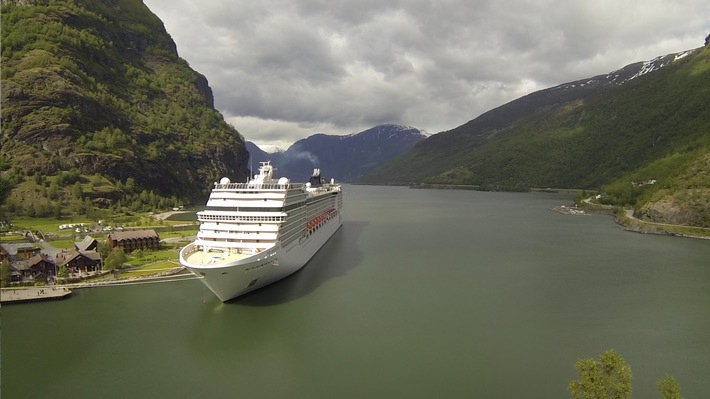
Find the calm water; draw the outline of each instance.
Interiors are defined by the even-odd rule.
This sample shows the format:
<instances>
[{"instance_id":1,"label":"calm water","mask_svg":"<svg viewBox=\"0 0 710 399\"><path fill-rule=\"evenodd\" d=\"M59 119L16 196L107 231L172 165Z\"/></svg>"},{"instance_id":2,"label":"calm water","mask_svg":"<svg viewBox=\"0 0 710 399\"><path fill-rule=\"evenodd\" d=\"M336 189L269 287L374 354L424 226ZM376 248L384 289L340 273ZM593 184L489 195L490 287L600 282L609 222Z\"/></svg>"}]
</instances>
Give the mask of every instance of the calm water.
<instances>
[{"instance_id":1,"label":"calm water","mask_svg":"<svg viewBox=\"0 0 710 399\"><path fill-rule=\"evenodd\" d=\"M2 398L460 398L570 398L566 385L577 376L573 365L579 357L598 357L605 349L614 348L633 368L635 398L657 398L655 382L669 373L677 378L686 399L710 396L710 241L625 233L607 216L566 216L547 210L552 206L570 202L564 195L419 190L391 187L346 186L345 224L300 273L238 301L222 304L197 281L192 281L77 290L71 299L57 302L2 307Z\"/></svg>"}]
</instances>

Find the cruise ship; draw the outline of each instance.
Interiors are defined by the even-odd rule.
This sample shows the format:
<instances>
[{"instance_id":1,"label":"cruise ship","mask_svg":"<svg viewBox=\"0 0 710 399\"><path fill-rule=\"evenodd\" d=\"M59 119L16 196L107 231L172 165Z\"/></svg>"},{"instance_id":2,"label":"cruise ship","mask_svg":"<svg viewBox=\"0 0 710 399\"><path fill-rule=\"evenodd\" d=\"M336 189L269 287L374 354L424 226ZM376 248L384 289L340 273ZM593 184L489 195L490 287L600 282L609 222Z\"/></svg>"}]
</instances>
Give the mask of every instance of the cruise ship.
<instances>
[{"instance_id":1,"label":"cruise ship","mask_svg":"<svg viewBox=\"0 0 710 399\"><path fill-rule=\"evenodd\" d=\"M204 210L196 213L200 225L196 240L182 249L179 256L181 264L194 274L223 302L260 288L288 276L303 267L338 229L342 223L343 196L340 184L324 181L319 169L315 169L312 177L305 183L291 183L285 176L275 180L275 168L268 162L261 162L259 173L246 183L233 183L226 177L215 183Z\"/></svg>"}]
</instances>

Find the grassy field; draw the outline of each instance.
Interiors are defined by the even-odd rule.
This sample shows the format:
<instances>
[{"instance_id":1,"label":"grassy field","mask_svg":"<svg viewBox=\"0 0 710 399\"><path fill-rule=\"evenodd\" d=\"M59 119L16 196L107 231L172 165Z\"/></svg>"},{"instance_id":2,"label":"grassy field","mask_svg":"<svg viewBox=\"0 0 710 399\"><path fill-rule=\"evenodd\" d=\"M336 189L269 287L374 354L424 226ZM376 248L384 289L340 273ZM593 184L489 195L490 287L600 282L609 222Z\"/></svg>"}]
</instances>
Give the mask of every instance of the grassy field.
<instances>
[{"instance_id":1,"label":"grassy field","mask_svg":"<svg viewBox=\"0 0 710 399\"><path fill-rule=\"evenodd\" d=\"M187 237L195 236L199 230L195 229L193 230L188 230L172 231L160 232L160 237L161 239L172 238L185 238L187 241Z\"/></svg>"},{"instance_id":2,"label":"grassy field","mask_svg":"<svg viewBox=\"0 0 710 399\"><path fill-rule=\"evenodd\" d=\"M166 272L173 271L182 267L177 260L166 260L164 261L156 262L139 266L133 267L130 269L121 271L116 274L108 274L98 277L92 278L87 281L94 282L131 279L134 278L147 277Z\"/></svg>"},{"instance_id":3,"label":"grassy field","mask_svg":"<svg viewBox=\"0 0 710 399\"><path fill-rule=\"evenodd\" d=\"M166 218L165 220L171 222L183 223L184 222L194 222L197 220L196 211L183 211L185 212L176 213Z\"/></svg>"},{"instance_id":4,"label":"grassy field","mask_svg":"<svg viewBox=\"0 0 710 399\"><path fill-rule=\"evenodd\" d=\"M13 233L9 234L4 234L0 235L0 242L5 243L22 243L27 242L26 238L22 235Z\"/></svg>"},{"instance_id":5,"label":"grassy field","mask_svg":"<svg viewBox=\"0 0 710 399\"><path fill-rule=\"evenodd\" d=\"M39 231L53 233L66 233L71 234L71 230L60 230L58 226L65 224L78 224L82 223L87 226L92 226L96 223L87 219L64 219L58 220L54 218L24 218L22 219L13 219L12 222L14 226L14 230L23 230Z\"/></svg>"},{"instance_id":6,"label":"grassy field","mask_svg":"<svg viewBox=\"0 0 710 399\"><path fill-rule=\"evenodd\" d=\"M60 225L75 224L83 224L88 227L93 227L97 225L97 221L84 218L70 218L56 219L51 216L46 218L20 218L12 220L13 230L24 230L41 231L45 233L71 233L72 229L62 230L58 229ZM149 216L139 215L116 217L115 220L107 220L102 222L103 225L120 226L131 228L157 228L180 224L185 224L185 222L194 222L196 218L194 213L189 213L185 214L176 214L165 220L156 220ZM180 217L181 215L185 219L173 219L173 217Z\"/></svg>"},{"instance_id":7,"label":"grassy field","mask_svg":"<svg viewBox=\"0 0 710 399\"><path fill-rule=\"evenodd\" d=\"M64 249L73 249L74 247L74 241L72 240L60 239L62 240L53 240L51 241L51 245L57 248Z\"/></svg>"},{"instance_id":8,"label":"grassy field","mask_svg":"<svg viewBox=\"0 0 710 399\"><path fill-rule=\"evenodd\" d=\"M121 279L126 279L140 277L144 277L170 271L182 267L177 260L166 260L159 262L148 264L121 272L116 278Z\"/></svg>"},{"instance_id":9,"label":"grassy field","mask_svg":"<svg viewBox=\"0 0 710 399\"><path fill-rule=\"evenodd\" d=\"M156 262L168 261L172 260L177 261L178 255L177 251L170 249L171 250L150 251L146 251L140 256L132 256L130 260L126 263L131 267L155 263Z\"/></svg>"}]
</instances>

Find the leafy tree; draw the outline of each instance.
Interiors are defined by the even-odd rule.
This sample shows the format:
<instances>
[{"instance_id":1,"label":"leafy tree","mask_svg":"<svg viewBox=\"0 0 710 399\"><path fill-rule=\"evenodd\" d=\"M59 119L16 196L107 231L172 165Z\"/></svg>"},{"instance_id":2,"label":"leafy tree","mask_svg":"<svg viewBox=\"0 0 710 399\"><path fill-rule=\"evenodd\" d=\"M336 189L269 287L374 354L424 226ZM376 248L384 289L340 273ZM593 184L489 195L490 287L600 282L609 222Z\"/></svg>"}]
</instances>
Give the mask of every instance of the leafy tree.
<instances>
[{"instance_id":1,"label":"leafy tree","mask_svg":"<svg viewBox=\"0 0 710 399\"><path fill-rule=\"evenodd\" d=\"M661 395L661 399L682 399L679 386L673 376L668 375L667 377L657 382L657 386L659 391Z\"/></svg>"},{"instance_id":2,"label":"leafy tree","mask_svg":"<svg viewBox=\"0 0 710 399\"><path fill-rule=\"evenodd\" d=\"M89 219L94 219L95 213L95 211L93 205L91 201L87 196L84 200L84 207L85 213L84 211L85 216Z\"/></svg>"},{"instance_id":3,"label":"leafy tree","mask_svg":"<svg viewBox=\"0 0 710 399\"><path fill-rule=\"evenodd\" d=\"M0 262L0 286L3 287L9 286L10 282L11 275L10 264L8 261L2 261L4 262Z\"/></svg>"},{"instance_id":4,"label":"leafy tree","mask_svg":"<svg viewBox=\"0 0 710 399\"><path fill-rule=\"evenodd\" d=\"M112 270L121 269L123 265L127 260L127 256L123 248L117 247L119 248L114 248L106 259L104 263L104 268L108 270Z\"/></svg>"},{"instance_id":5,"label":"leafy tree","mask_svg":"<svg viewBox=\"0 0 710 399\"><path fill-rule=\"evenodd\" d=\"M110 249L106 240L98 240L97 243L97 251L100 255L102 259L107 259L110 254Z\"/></svg>"},{"instance_id":6,"label":"leafy tree","mask_svg":"<svg viewBox=\"0 0 710 399\"><path fill-rule=\"evenodd\" d=\"M27 216L32 217L38 216L35 208L34 203L30 202L26 208L26 212Z\"/></svg>"},{"instance_id":7,"label":"leafy tree","mask_svg":"<svg viewBox=\"0 0 710 399\"><path fill-rule=\"evenodd\" d=\"M600 356L599 360L591 358L578 360L575 365L580 378L570 383L569 389L575 399L631 399L631 387L632 374L631 370L622 357L612 350L608 350Z\"/></svg>"},{"instance_id":8,"label":"leafy tree","mask_svg":"<svg viewBox=\"0 0 710 399\"><path fill-rule=\"evenodd\" d=\"M73 185L72 192L72 194L77 198L81 198L83 194L83 189L81 183L77 182Z\"/></svg>"},{"instance_id":9,"label":"leafy tree","mask_svg":"<svg viewBox=\"0 0 710 399\"><path fill-rule=\"evenodd\" d=\"M129 193L131 193L136 189L136 185L135 180L133 177L129 177L126 179L125 188Z\"/></svg>"},{"instance_id":10,"label":"leafy tree","mask_svg":"<svg viewBox=\"0 0 710 399\"><path fill-rule=\"evenodd\" d=\"M136 258L139 259L143 259L145 255L144 251L140 249L136 249L138 250L133 251L132 255Z\"/></svg>"},{"instance_id":11,"label":"leafy tree","mask_svg":"<svg viewBox=\"0 0 710 399\"><path fill-rule=\"evenodd\" d=\"M12 183L9 179L5 179L4 177L0 176L0 204L4 203L6 199L9 195L12 190L14 185Z\"/></svg>"},{"instance_id":12,"label":"leafy tree","mask_svg":"<svg viewBox=\"0 0 710 399\"><path fill-rule=\"evenodd\" d=\"M68 276L68 270L66 266L67 265L61 265L58 272L58 277L63 278L69 277Z\"/></svg>"},{"instance_id":13,"label":"leafy tree","mask_svg":"<svg viewBox=\"0 0 710 399\"><path fill-rule=\"evenodd\" d=\"M52 200L57 200L59 197L59 189L60 189L56 181L52 181L49 186L47 190L47 196Z\"/></svg>"}]
</instances>

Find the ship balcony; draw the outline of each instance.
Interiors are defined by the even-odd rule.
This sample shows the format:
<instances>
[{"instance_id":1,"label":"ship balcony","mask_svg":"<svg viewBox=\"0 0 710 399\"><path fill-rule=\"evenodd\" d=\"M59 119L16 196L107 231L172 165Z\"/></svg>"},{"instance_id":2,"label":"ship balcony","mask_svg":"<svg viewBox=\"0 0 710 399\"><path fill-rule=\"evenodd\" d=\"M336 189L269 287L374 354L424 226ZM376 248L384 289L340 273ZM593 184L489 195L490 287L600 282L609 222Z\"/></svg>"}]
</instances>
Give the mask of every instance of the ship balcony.
<instances>
[{"instance_id":1,"label":"ship balcony","mask_svg":"<svg viewBox=\"0 0 710 399\"><path fill-rule=\"evenodd\" d=\"M235 224L222 222L218 223L214 222L202 222L200 226L200 230L213 231L221 231L225 232L227 231L255 233L277 233L280 225L263 223L262 224L254 223Z\"/></svg>"},{"instance_id":2,"label":"ship balcony","mask_svg":"<svg viewBox=\"0 0 710 399\"><path fill-rule=\"evenodd\" d=\"M200 231L197 235L198 238L215 240L220 241L232 241L236 242L238 241L253 242L262 241L266 242L268 241L275 242L277 238L277 233L237 233L213 231Z\"/></svg>"},{"instance_id":3,"label":"ship balcony","mask_svg":"<svg viewBox=\"0 0 710 399\"><path fill-rule=\"evenodd\" d=\"M241 193L225 191L218 191L210 193L209 199L227 199L253 201L262 201L266 198L272 200L282 200L286 197L284 192L270 193L272 192L246 193Z\"/></svg>"},{"instance_id":4,"label":"ship balcony","mask_svg":"<svg viewBox=\"0 0 710 399\"><path fill-rule=\"evenodd\" d=\"M213 191L234 191L236 190L249 192L258 191L268 191L294 189L301 189L305 187L305 183L290 183L286 184L270 183L263 184L251 183L229 183L225 184L215 183Z\"/></svg>"},{"instance_id":5,"label":"ship balcony","mask_svg":"<svg viewBox=\"0 0 710 399\"><path fill-rule=\"evenodd\" d=\"M256 242L226 241L220 241L206 240L198 238L193 244L197 248L219 249L221 248L234 249L235 251L246 252L259 252L275 246L275 242L262 242L254 243Z\"/></svg>"},{"instance_id":6,"label":"ship balcony","mask_svg":"<svg viewBox=\"0 0 710 399\"><path fill-rule=\"evenodd\" d=\"M243 222L260 222L264 223L269 222L283 222L288 215L280 210L267 212L259 211L227 210L217 210L211 209L197 212L197 217L199 221L230 222L236 223Z\"/></svg>"},{"instance_id":7,"label":"ship balcony","mask_svg":"<svg viewBox=\"0 0 710 399\"><path fill-rule=\"evenodd\" d=\"M283 207L284 203L283 199L272 199L250 200L242 200L218 198L217 199L209 198L206 205L207 207L240 208L244 208L244 210L248 210L250 208L273 208L277 210Z\"/></svg>"}]
</instances>

